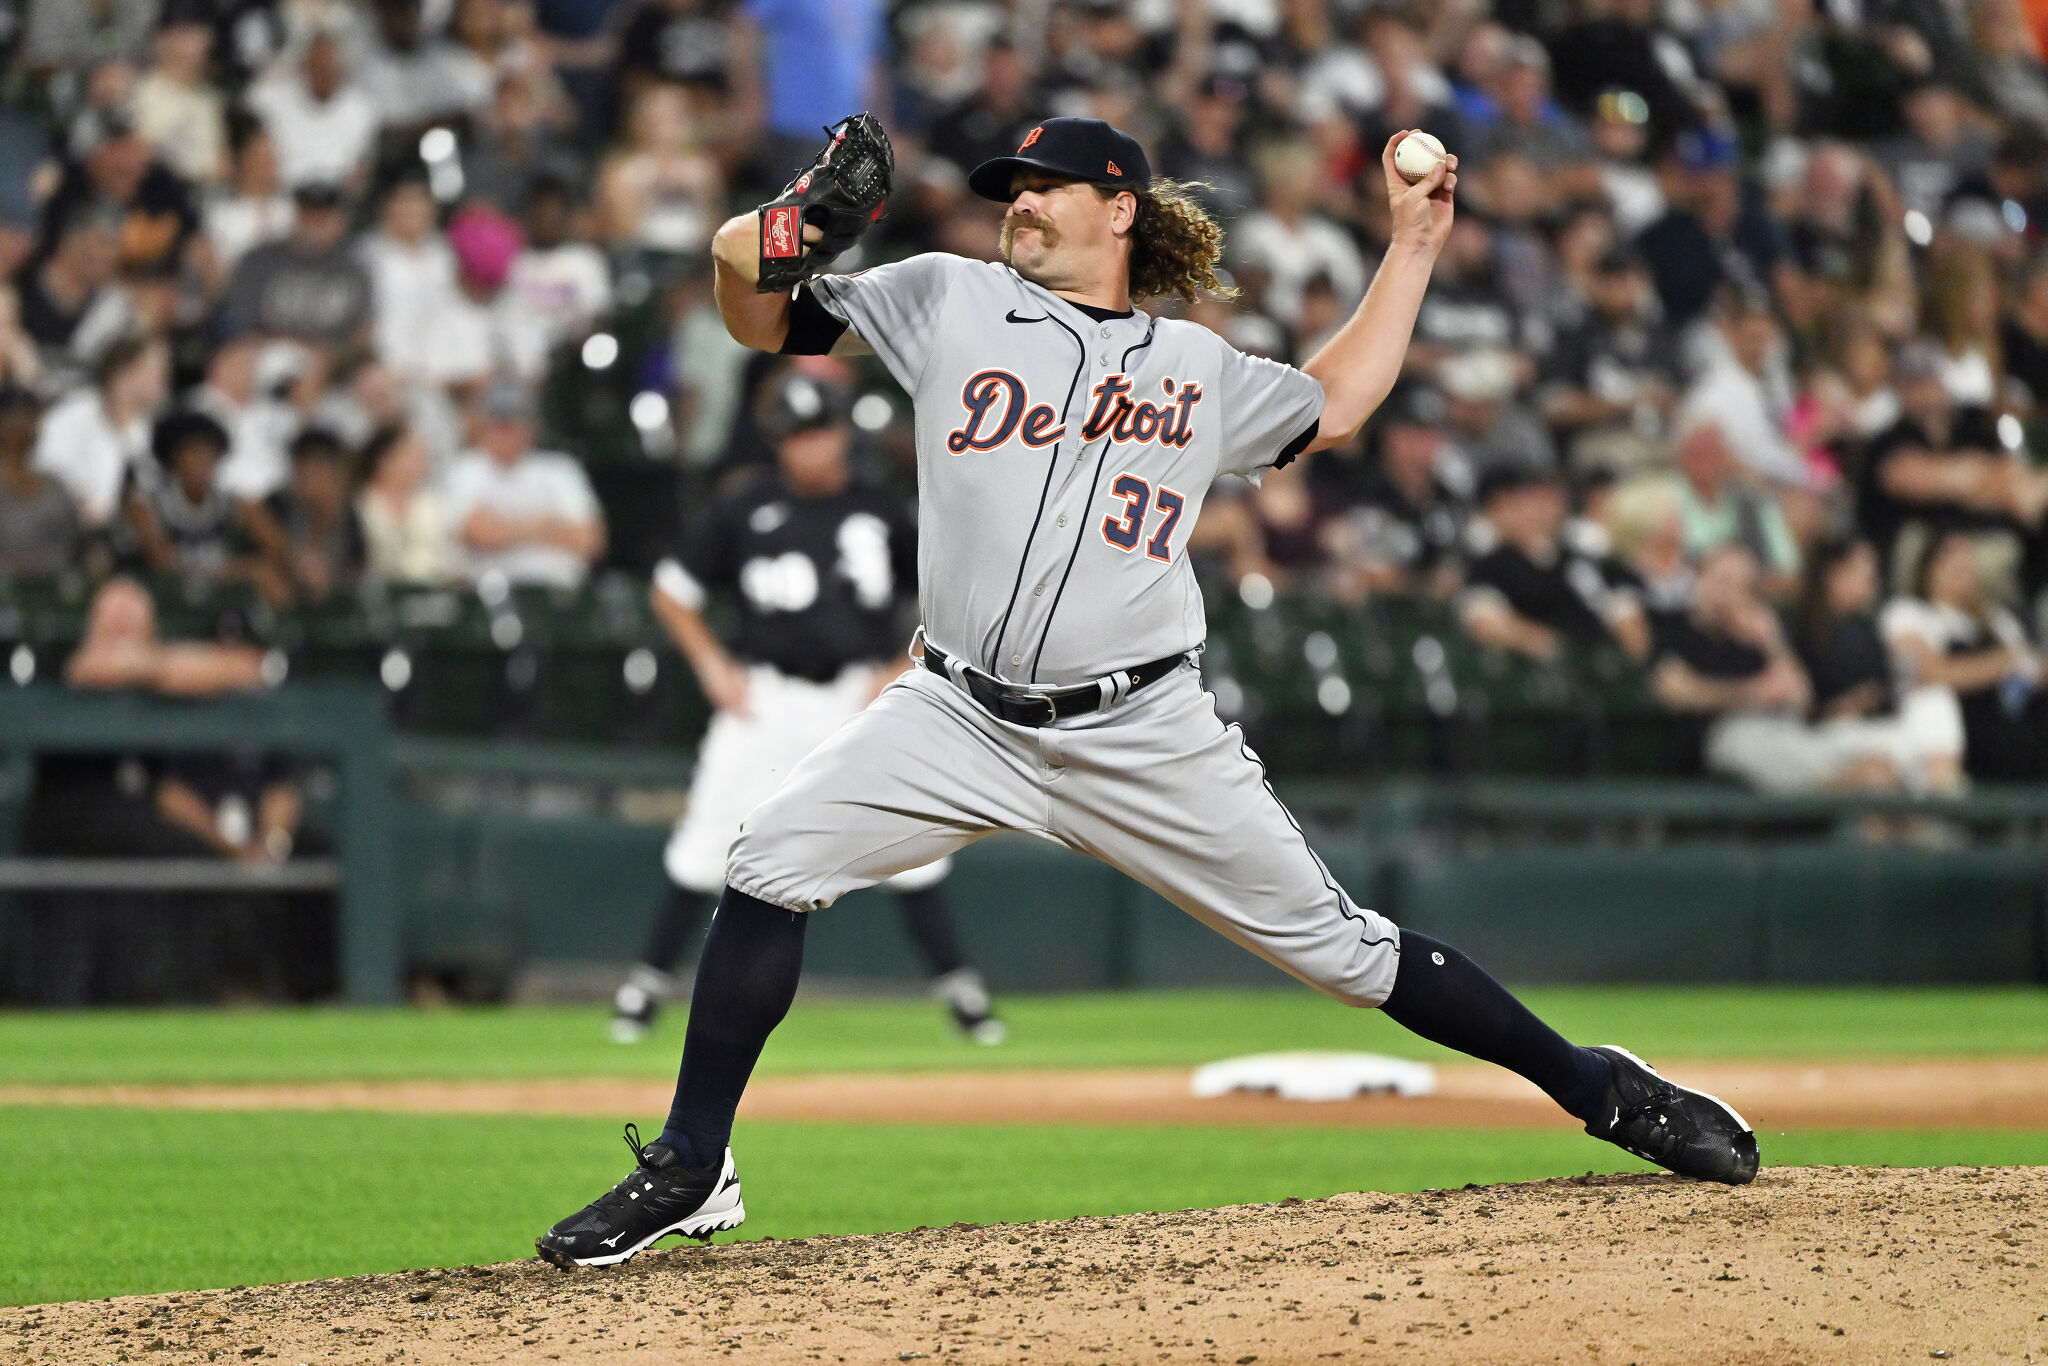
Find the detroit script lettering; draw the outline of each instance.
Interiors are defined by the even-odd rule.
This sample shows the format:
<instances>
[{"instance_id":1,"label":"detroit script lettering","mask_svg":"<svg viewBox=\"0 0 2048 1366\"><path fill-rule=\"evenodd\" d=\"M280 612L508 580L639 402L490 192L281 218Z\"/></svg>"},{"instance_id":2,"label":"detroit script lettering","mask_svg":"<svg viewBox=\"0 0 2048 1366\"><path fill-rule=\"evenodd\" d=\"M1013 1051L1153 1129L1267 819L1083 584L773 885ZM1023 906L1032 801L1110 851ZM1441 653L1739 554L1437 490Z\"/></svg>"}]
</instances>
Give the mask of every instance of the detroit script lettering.
<instances>
[{"instance_id":1,"label":"detroit script lettering","mask_svg":"<svg viewBox=\"0 0 2048 1366\"><path fill-rule=\"evenodd\" d=\"M1055 443L1065 435L1065 425L1051 404L1033 404L1021 378L998 368L975 373L965 384L960 398L966 417L946 438L946 447L953 455L998 449L1017 437L1034 449ZM1087 443L1108 435L1115 444L1155 442L1167 448L1185 448L1191 439L1191 413L1203 396L1200 383L1162 379L1163 403L1131 399L1132 382L1122 373L1105 376L1091 392L1091 406L1080 436Z\"/></svg>"}]
</instances>

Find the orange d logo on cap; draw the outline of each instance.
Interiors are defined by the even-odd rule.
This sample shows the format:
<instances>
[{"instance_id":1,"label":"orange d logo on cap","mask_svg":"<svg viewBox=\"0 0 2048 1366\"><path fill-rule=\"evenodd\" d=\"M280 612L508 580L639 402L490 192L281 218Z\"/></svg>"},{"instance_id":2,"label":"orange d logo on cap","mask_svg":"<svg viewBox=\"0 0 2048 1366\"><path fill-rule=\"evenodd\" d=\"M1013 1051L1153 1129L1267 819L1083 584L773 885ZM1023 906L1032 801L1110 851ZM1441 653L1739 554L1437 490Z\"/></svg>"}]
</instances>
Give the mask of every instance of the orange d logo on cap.
<instances>
[{"instance_id":1,"label":"orange d logo on cap","mask_svg":"<svg viewBox=\"0 0 2048 1366\"><path fill-rule=\"evenodd\" d=\"M1018 148L1019 153L1029 148L1037 142L1043 132L1043 126L1032 128Z\"/></svg>"}]
</instances>

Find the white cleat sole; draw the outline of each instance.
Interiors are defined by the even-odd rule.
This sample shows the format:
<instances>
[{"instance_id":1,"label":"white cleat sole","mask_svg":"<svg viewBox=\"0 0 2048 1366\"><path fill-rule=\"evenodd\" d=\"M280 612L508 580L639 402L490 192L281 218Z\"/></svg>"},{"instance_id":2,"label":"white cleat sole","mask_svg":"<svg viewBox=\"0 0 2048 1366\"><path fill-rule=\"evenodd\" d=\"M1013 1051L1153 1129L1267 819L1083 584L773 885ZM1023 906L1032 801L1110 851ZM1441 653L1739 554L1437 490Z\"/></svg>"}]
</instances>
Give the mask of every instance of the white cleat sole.
<instances>
[{"instance_id":1,"label":"white cleat sole","mask_svg":"<svg viewBox=\"0 0 2048 1366\"><path fill-rule=\"evenodd\" d=\"M713 1234L734 1230L744 1223L746 1215L734 1158L729 1147L725 1154L718 1187L704 1205L680 1219L621 1249L592 1256L574 1257L565 1253L541 1252L543 1259L556 1266L602 1267L622 1264L662 1238L677 1234L693 1239L708 1240Z\"/></svg>"},{"instance_id":2,"label":"white cleat sole","mask_svg":"<svg viewBox=\"0 0 2048 1366\"><path fill-rule=\"evenodd\" d=\"M730 1209L715 1213L704 1209L618 1252L595 1257L570 1259L575 1265L593 1267L611 1266L625 1262L664 1237L676 1234L695 1239L707 1239L716 1233L725 1232L738 1228L745 1220L744 1206L736 1194Z\"/></svg>"}]
</instances>

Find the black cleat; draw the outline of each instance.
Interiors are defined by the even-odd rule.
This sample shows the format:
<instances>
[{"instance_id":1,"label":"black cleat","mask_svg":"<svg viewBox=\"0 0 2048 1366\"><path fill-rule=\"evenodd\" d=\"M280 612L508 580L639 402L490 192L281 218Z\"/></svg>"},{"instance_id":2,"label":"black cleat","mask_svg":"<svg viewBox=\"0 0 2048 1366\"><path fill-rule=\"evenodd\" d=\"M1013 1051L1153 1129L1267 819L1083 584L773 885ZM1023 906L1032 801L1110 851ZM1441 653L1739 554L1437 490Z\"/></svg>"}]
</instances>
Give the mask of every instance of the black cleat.
<instances>
[{"instance_id":1,"label":"black cleat","mask_svg":"<svg viewBox=\"0 0 2048 1366\"><path fill-rule=\"evenodd\" d=\"M670 975L642 964L634 967L626 980L617 988L614 998L614 1013L609 1028L610 1038L621 1044L636 1043L645 1038L652 1028L663 1002L673 994L674 984Z\"/></svg>"},{"instance_id":2,"label":"black cleat","mask_svg":"<svg viewBox=\"0 0 2048 1366\"><path fill-rule=\"evenodd\" d=\"M1592 1050L1610 1059L1615 1072L1597 1117L1586 1125L1586 1132L1682 1176L1736 1186L1755 1180L1761 1160L1754 1131L1733 1108L1710 1094L1677 1086L1624 1048L1603 1045Z\"/></svg>"},{"instance_id":3,"label":"black cleat","mask_svg":"<svg viewBox=\"0 0 2048 1366\"><path fill-rule=\"evenodd\" d=\"M1008 1034L1006 1025L994 1016L992 999L979 972L972 968L962 968L936 978L932 985L932 994L946 1005L956 1028L965 1038L984 1046L998 1046L1006 1042Z\"/></svg>"},{"instance_id":4,"label":"black cleat","mask_svg":"<svg viewBox=\"0 0 2048 1366\"><path fill-rule=\"evenodd\" d=\"M625 1125L626 1140L638 1165L608 1193L552 1228L534 1244L540 1258L565 1270L580 1266L608 1266L626 1261L662 1237L673 1233L706 1241L714 1233L737 1228L745 1219L739 1179L729 1147L719 1160L694 1169L682 1166L675 1150L662 1142L641 1146L637 1127Z\"/></svg>"}]
</instances>

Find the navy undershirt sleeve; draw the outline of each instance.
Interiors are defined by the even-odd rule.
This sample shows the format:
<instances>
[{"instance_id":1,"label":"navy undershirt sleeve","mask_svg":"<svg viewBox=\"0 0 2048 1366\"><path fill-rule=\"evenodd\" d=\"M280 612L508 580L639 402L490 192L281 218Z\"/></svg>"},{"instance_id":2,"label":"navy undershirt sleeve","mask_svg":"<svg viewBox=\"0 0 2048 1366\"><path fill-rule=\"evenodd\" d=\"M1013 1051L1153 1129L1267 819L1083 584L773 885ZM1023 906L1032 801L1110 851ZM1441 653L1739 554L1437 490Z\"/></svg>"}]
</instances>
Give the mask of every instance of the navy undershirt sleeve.
<instances>
[{"instance_id":1,"label":"navy undershirt sleeve","mask_svg":"<svg viewBox=\"0 0 2048 1366\"><path fill-rule=\"evenodd\" d=\"M792 301L788 331L779 353L787 355L823 355L828 353L847 329L846 322L831 314L813 295L806 284L798 288Z\"/></svg>"},{"instance_id":2,"label":"navy undershirt sleeve","mask_svg":"<svg viewBox=\"0 0 2048 1366\"><path fill-rule=\"evenodd\" d=\"M1320 425L1320 416L1284 447L1272 464L1272 468L1279 469L1292 462L1316 438Z\"/></svg>"}]
</instances>

